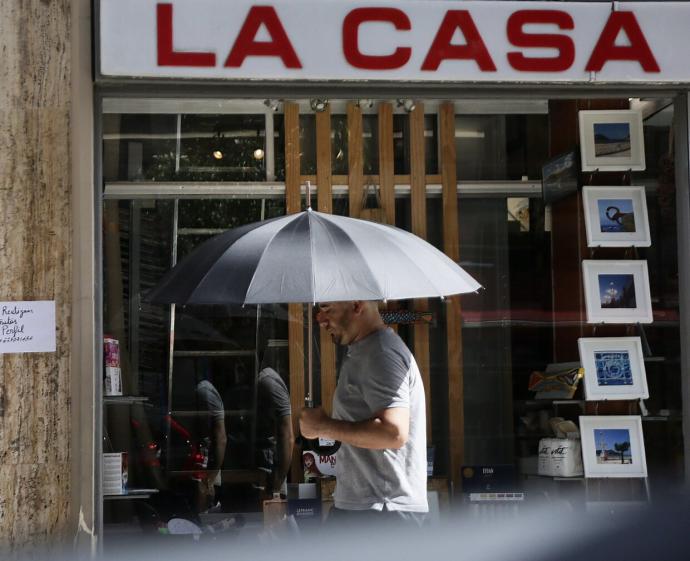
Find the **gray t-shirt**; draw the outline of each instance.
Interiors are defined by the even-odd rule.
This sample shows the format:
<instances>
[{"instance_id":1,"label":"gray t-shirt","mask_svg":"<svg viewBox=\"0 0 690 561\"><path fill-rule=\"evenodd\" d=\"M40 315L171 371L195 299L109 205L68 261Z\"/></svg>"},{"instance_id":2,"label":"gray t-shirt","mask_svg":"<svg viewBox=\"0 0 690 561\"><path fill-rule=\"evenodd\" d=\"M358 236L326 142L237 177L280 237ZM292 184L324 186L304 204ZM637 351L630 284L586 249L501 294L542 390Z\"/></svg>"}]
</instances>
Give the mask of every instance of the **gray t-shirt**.
<instances>
[{"instance_id":1,"label":"gray t-shirt","mask_svg":"<svg viewBox=\"0 0 690 561\"><path fill-rule=\"evenodd\" d=\"M413 512L428 512L426 488L427 484L425 397L421 376L416 361L400 337L391 328L377 331L349 346L341 368L333 402L333 418L355 422L369 419L384 409L401 407L408 408L410 413L409 438L401 449L371 450L343 444L337 453L336 472L337 483L334 498L336 507L351 510L383 509Z\"/></svg>"}]
</instances>

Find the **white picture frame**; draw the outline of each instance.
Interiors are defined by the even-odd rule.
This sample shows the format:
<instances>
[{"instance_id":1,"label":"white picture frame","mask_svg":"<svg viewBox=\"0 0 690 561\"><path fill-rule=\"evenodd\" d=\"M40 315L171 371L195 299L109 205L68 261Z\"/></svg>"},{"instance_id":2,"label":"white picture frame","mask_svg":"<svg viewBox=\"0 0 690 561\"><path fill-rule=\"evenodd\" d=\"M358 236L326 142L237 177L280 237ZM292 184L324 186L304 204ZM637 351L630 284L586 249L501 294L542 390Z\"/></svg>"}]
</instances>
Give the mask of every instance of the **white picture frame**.
<instances>
[{"instance_id":1,"label":"white picture frame","mask_svg":"<svg viewBox=\"0 0 690 561\"><path fill-rule=\"evenodd\" d=\"M589 247L647 247L651 246L651 240L645 190L644 186L586 186L582 191L587 241Z\"/></svg>"},{"instance_id":2,"label":"white picture frame","mask_svg":"<svg viewBox=\"0 0 690 561\"><path fill-rule=\"evenodd\" d=\"M628 110L586 110L578 113L581 157L581 171L640 171L645 169L645 156L642 117L640 111Z\"/></svg>"},{"instance_id":3,"label":"white picture frame","mask_svg":"<svg viewBox=\"0 0 690 561\"><path fill-rule=\"evenodd\" d=\"M584 472L586 478L630 478L647 477L647 468L642 425L640 416L579 416Z\"/></svg>"},{"instance_id":4,"label":"white picture frame","mask_svg":"<svg viewBox=\"0 0 690 561\"><path fill-rule=\"evenodd\" d=\"M653 317L647 264L645 260L582 260L582 270L586 305L587 323L619 324L652 323Z\"/></svg>"},{"instance_id":5,"label":"white picture frame","mask_svg":"<svg viewBox=\"0 0 690 561\"><path fill-rule=\"evenodd\" d=\"M599 338L578 338L578 347L581 364L584 370L584 389L585 399L594 401L609 400L624 400L647 399L649 395L641 341L640 337L603 337Z\"/></svg>"}]
</instances>

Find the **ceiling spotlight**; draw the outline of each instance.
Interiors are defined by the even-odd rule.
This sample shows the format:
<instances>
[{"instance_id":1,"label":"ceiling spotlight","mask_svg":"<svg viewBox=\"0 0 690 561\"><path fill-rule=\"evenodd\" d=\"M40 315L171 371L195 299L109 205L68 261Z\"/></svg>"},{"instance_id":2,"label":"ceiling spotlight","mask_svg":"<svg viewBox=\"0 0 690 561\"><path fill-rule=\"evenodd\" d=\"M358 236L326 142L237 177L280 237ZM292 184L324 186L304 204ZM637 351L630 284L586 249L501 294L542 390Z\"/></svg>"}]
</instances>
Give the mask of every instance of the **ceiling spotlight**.
<instances>
[{"instance_id":1,"label":"ceiling spotlight","mask_svg":"<svg viewBox=\"0 0 690 561\"><path fill-rule=\"evenodd\" d=\"M213 157L218 160L222 159L223 158L223 154L221 150L214 150L212 153Z\"/></svg>"},{"instance_id":2,"label":"ceiling spotlight","mask_svg":"<svg viewBox=\"0 0 690 561\"><path fill-rule=\"evenodd\" d=\"M267 107L273 112L277 112L279 108L279 103L281 103L277 100L270 99L266 99L263 103Z\"/></svg>"},{"instance_id":3,"label":"ceiling spotlight","mask_svg":"<svg viewBox=\"0 0 690 561\"><path fill-rule=\"evenodd\" d=\"M313 98L310 102L311 109L316 112L323 112L327 107L329 103L327 99L323 99Z\"/></svg>"},{"instance_id":4,"label":"ceiling spotlight","mask_svg":"<svg viewBox=\"0 0 690 561\"><path fill-rule=\"evenodd\" d=\"M416 106L413 100L409 99L398 99L397 101L397 105L398 107L402 107L407 113L412 112L415 108Z\"/></svg>"},{"instance_id":5,"label":"ceiling spotlight","mask_svg":"<svg viewBox=\"0 0 690 561\"><path fill-rule=\"evenodd\" d=\"M260 148L256 148L258 149L254 150L253 155L256 160L262 160L264 157L264 150Z\"/></svg>"}]
</instances>

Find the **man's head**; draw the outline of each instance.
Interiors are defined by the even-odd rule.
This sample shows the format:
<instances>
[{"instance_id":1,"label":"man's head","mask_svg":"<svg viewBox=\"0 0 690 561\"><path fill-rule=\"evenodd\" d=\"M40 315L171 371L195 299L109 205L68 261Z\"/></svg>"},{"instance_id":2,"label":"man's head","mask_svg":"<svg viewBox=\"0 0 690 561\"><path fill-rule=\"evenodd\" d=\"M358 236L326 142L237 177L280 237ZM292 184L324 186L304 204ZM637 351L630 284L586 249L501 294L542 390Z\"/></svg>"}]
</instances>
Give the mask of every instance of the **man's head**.
<instances>
[{"instance_id":1,"label":"man's head","mask_svg":"<svg viewBox=\"0 0 690 561\"><path fill-rule=\"evenodd\" d=\"M316 319L320 326L326 329L336 344L343 345L348 345L361 339L373 332L385 326L379 313L377 303L373 301L364 301L359 300L355 301L320 303L317 308Z\"/></svg>"}]
</instances>

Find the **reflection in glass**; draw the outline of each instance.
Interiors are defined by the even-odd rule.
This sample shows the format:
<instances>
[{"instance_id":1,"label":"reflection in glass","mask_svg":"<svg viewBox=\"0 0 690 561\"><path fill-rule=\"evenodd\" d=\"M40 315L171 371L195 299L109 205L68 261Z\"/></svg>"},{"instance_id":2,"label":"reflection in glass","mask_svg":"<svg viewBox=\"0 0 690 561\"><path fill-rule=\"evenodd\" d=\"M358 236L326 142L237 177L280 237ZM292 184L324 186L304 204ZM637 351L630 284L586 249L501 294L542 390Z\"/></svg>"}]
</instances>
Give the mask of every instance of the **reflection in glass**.
<instances>
[{"instance_id":1,"label":"reflection in glass","mask_svg":"<svg viewBox=\"0 0 690 561\"><path fill-rule=\"evenodd\" d=\"M397 175L406 175L410 173L410 161L411 157L410 136L410 118L409 114L395 114L393 118L394 166L394 173ZM424 141L425 171L426 175L438 173L438 147L437 124L437 116L428 114L424 116Z\"/></svg>"},{"instance_id":2,"label":"reflection in glass","mask_svg":"<svg viewBox=\"0 0 690 561\"><path fill-rule=\"evenodd\" d=\"M103 139L104 177L107 181L265 181L265 115L214 115L180 114L176 115L106 114L103 121L104 132Z\"/></svg>"}]
</instances>

